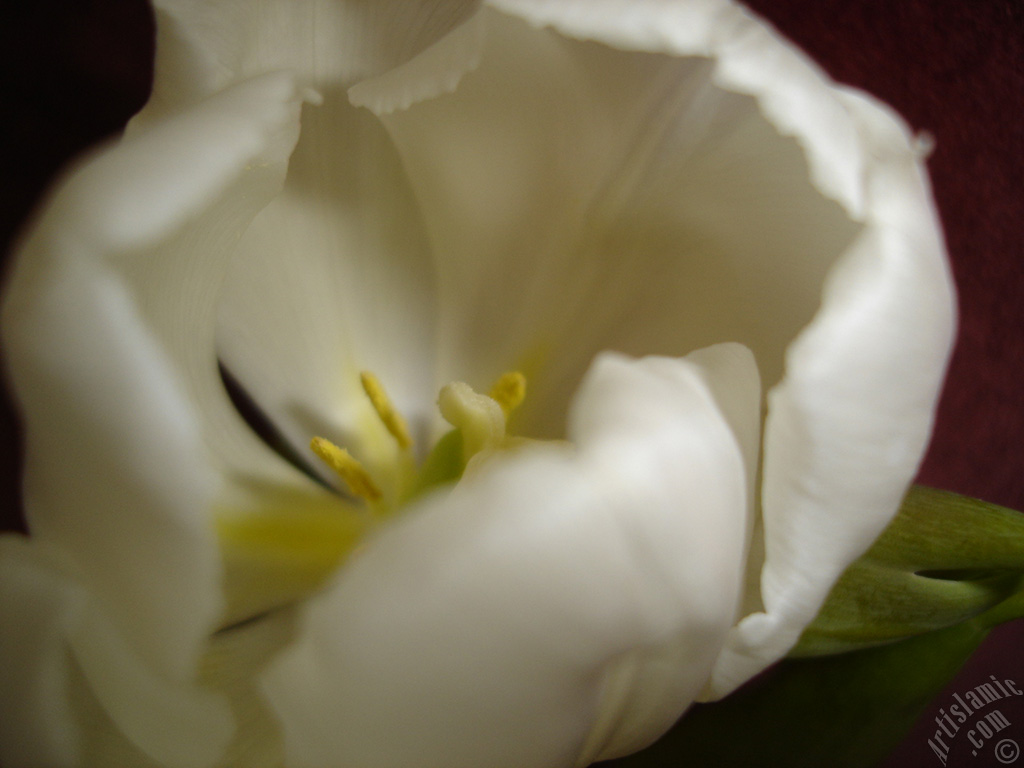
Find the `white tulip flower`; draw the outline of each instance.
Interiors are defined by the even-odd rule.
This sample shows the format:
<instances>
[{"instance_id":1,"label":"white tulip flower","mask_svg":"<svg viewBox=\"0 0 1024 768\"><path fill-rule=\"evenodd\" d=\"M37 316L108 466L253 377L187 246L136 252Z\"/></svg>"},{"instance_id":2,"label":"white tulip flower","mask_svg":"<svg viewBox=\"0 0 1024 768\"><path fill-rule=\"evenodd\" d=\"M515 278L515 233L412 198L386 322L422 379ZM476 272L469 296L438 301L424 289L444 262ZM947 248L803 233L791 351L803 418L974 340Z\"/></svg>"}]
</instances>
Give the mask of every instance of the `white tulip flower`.
<instances>
[{"instance_id":1,"label":"white tulip flower","mask_svg":"<svg viewBox=\"0 0 1024 768\"><path fill-rule=\"evenodd\" d=\"M65 178L22 241L3 307L4 354L27 429L25 508L31 536L0 539L0 757L7 768L40 765L288 766L292 768L556 768L628 754L658 738L697 698L720 698L787 653L848 564L864 552L894 514L923 454L953 335L952 287L918 142L896 115L867 95L835 84L767 25L730 0L385 0L159 0L155 93L119 142L90 156ZM253 432L227 396L221 365L301 458L289 462Z\"/></svg>"}]
</instances>

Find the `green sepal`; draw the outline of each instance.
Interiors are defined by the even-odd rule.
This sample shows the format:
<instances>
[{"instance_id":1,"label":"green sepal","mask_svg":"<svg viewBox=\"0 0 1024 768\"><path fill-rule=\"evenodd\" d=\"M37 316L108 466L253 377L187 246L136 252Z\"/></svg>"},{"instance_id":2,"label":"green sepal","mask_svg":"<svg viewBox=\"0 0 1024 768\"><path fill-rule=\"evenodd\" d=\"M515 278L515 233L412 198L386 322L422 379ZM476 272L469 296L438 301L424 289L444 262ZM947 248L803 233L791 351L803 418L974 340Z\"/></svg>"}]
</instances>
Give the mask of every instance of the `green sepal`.
<instances>
[{"instance_id":1,"label":"green sepal","mask_svg":"<svg viewBox=\"0 0 1024 768\"><path fill-rule=\"evenodd\" d=\"M790 657L834 654L894 641L951 626L976 616L987 627L1024 615L1024 601L1016 597L1024 585L1024 515L1012 510L945 491L916 486L909 491L896 517L868 552L848 568L829 595L817 618L805 631Z\"/></svg>"},{"instance_id":2,"label":"green sepal","mask_svg":"<svg viewBox=\"0 0 1024 768\"><path fill-rule=\"evenodd\" d=\"M790 768L870 768L891 751L987 635L987 627L973 619L953 627L887 645L834 656L785 660L722 701L695 705L669 733L646 750L630 757L599 764L611 768L676 768L686 766L725 768L764 768L769 765Z\"/></svg>"}]
</instances>

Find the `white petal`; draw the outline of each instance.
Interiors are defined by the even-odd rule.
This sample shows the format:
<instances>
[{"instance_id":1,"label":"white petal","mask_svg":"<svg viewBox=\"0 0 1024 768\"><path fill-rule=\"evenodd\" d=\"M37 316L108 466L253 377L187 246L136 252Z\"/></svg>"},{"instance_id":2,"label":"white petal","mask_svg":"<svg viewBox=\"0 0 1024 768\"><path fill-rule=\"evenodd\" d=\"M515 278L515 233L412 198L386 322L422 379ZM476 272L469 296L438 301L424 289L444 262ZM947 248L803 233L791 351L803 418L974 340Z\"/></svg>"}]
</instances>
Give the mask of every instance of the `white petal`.
<instances>
[{"instance_id":1,"label":"white petal","mask_svg":"<svg viewBox=\"0 0 1024 768\"><path fill-rule=\"evenodd\" d=\"M269 673L267 691L283 722L289 765L478 765L568 766L619 753L655 738L684 710L705 681L737 606L742 568L745 506L742 452L695 364L656 359L633 362L611 355L596 363L574 406L572 433L579 448L538 447L492 460L450 492L431 497L356 554L332 588L309 607L299 639ZM623 654L639 672L635 681L622 681ZM664 678L649 673L668 656L683 663L671 665ZM645 712L641 722L630 716L635 705Z\"/></svg>"},{"instance_id":2,"label":"white petal","mask_svg":"<svg viewBox=\"0 0 1024 768\"><path fill-rule=\"evenodd\" d=\"M66 680L71 663L65 643L68 625L76 621L85 599L80 590L68 589L66 585L30 545L19 537L0 537L0 603L4 619L0 626L0 744L0 759L7 768L32 768L43 765L71 765L78 755L77 734L73 726L73 714L66 696Z\"/></svg>"},{"instance_id":3,"label":"white petal","mask_svg":"<svg viewBox=\"0 0 1024 768\"><path fill-rule=\"evenodd\" d=\"M286 479L296 474L254 437L229 402L219 377L214 339L217 302L223 275L249 220L278 192L298 130L299 94L289 76L272 75L239 84L148 129L136 131L118 145L99 154L70 177L43 214L23 249L10 302L20 301L18 292L31 296L35 280L44 285L77 261L101 261L118 272L128 286L136 313L180 372L188 396L214 457L239 473Z\"/></svg>"},{"instance_id":4,"label":"white petal","mask_svg":"<svg viewBox=\"0 0 1024 768\"><path fill-rule=\"evenodd\" d=\"M748 550L742 608L739 615L743 616L762 608L759 579L764 560L763 521L760 512L760 498L757 482L762 436L760 412L761 398L761 386L756 364L749 349L734 343L724 343L690 353L686 359L701 366L703 375L709 380L709 386L731 427L742 450L747 471L748 510L746 543Z\"/></svg>"},{"instance_id":5,"label":"white petal","mask_svg":"<svg viewBox=\"0 0 1024 768\"><path fill-rule=\"evenodd\" d=\"M300 96L290 75L274 74L242 82L148 129L130 131L127 138L93 156L72 171L52 199L37 228L45 231L35 236L69 248L76 247L97 257L128 256L158 244L216 204L240 177L244 177L256 194L274 183L274 171L279 175L297 136Z\"/></svg>"},{"instance_id":6,"label":"white petal","mask_svg":"<svg viewBox=\"0 0 1024 768\"><path fill-rule=\"evenodd\" d=\"M213 625L220 610L218 557L208 514L217 484L193 413L180 388L177 376L139 319L122 284L91 262L68 260L50 273L28 251L5 307L5 343L14 387L26 424L25 507L32 536L63 551L83 583L140 654L170 676L184 676L194 669L199 645ZM44 268L38 281L27 273Z\"/></svg>"},{"instance_id":7,"label":"white petal","mask_svg":"<svg viewBox=\"0 0 1024 768\"><path fill-rule=\"evenodd\" d=\"M405 109L418 101L452 91L456 88L463 75L478 66L483 44L484 26L482 14L477 13L410 60L373 78L362 81L348 90L352 105L368 107L377 114L388 113L398 109Z\"/></svg>"},{"instance_id":8,"label":"white petal","mask_svg":"<svg viewBox=\"0 0 1024 768\"><path fill-rule=\"evenodd\" d=\"M70 645L89 692L101 706L120 734L159 765L171 768L201 768L215 764L227 748L234 731L234 724L227 702L216 692L200 688L193 679L170 681L156 673L146 661L137 657L125 643L118 627L111 626L99 611L88 610L72 634ZM95 761L99 748L89 742L98 738L88 723L85 728L85 753Z\"/></svg>"},{"instance_id":9,"label":"white petal","mask_svg":"<svg viewBox=\"0 0 1024 768\"><path fill-rule=\"evenodd\" d=\"M760 411L761 389L760 378L755 359L749 349L737 343L724 343L695 351L686 356L686 360L696 365L729 425L742 452L747 473L746 484L750 495L749 506L752 512L755 506L756 479L761 443L761 426Z\"/></svg>"},{"instance_id":10,"label":"white petal","mask_svg":"<svg viewBox=\"0 0 1024 768\"><path fill-rule=\"evenodd\" d=\"M771 26L733 0L690 0L686 2L663 2L659 0L605 0L549 3L544 0L488 0L487 4L526 19L537 26L550 26L571 37L600 41L620 50L713 58L715 64L714 79L717 84L732 91L754 95L760 108L782 134L795 136L807 153L816 185L855 212L862 210L862 190L860 176L866 160L859 145L857 134L842 104L828 93L827 77L804 53L780 37Z\"/></svg>"},{"instance_id":11,"label":"white petal","mask_svg":"<svg viewBox=\"0 0 1024 768\"><path fill-rule=\"evenodd\" d=\"M864 188L866 229L830 275L820 313L788 351L786 379L770 394L766 434L763 500L767 560L762 577L762 598L767 612L753 614L738 626L715 672L714 694L723 695L786 653L816 614L831 587L847 565L865 551L893 516L922 456L933 422L934 408L953 338L954 313L951 280L922 164L907 129L890 111L864 95L850 93L843 98L858 120L865 154L872 159L865 172Z\"/></svg>"},{"instance_id":12,"label":"white petal","mask_svg":"<svg viewBox=\"0 0 1024 768\"><path fill-rule=\"evenodd\" d=\"M213 637L203 665L203 682L219 692L224 692L229 698L238 727L233 741L219 765L244 768L280 768L285 765L281 732L277 719L262 693L259 673L294 636L295 612L280 609L257 621L249 622L221 632Z\"/></svg>"},{"instance_id":13,"label":"white petal","mask_svg":"<svg viewBox=\"0 0 1024 768\"><path fill-rule=\"evenodd\" d=\"M143 119L149 119L169 108L193 101L237 81L269 72L286 70L295 73L304 84L336 92L361 79L381 74L410 60L466 20L475 10L477 0L375 0L371 3L348 0L156 0L158 35L154 93ZM456 71L472 62L450 61Z\"/></svg>"},{"instance_id":14,"label":"white petal","mask_svg":"<svg viewBox=\"0 0 1024 768\"><path fill-rule=\"evenodd\" d=\"M742 587L740 581L751 533L760 423L760 392L758 372L750 351L737 344L723 344L693 352L681 361L664 358L646 358L632 365L619 356L605 355L598 359L596 371L585 379L570 415L570 433L582 443L609 448L608 468L601 471L601 477L614 476L613 464L628 461L615 447L618 430L625 443L628 435L646 428L652 434L663 428L680 430L669 439L681 445L693 440L688 458L663 449L665 464L652 461L648 471L671 475L686 461L690 471L700 471L694 463L698 454L713 473L741 459L741 478L733 477L733 493L744 502L731 504L732 514L715 514L715 502L707 502L694 488L682 492L678 506L694 515L688 526L694 540L683 547L671 538L647 542L651 554L662 548L665 563L692 555L695 567L706 569L705 576L693 574L686 588L703 594L679 599L692 617L694 601L706 600L705 607L728 621L735 620ZM639 649L623 657L609 670L600 724L592 731L579 765L629 754L650 744L674 723L693 696L704 671L692 642L673 640L665 644ZM699 390L704 397L713 397L713 409L729 430L731 439L723 444L713 428L695 429L697 423L665 425L666 405L688 388ZM585 411L601 416L588 426ZM695 557L694 545L709 547ZM665 392L659 397L656 379ZM641 380L638 369L649 379Z\"/></svg>"},{"instance_id":15,"label":"white petal","mask_svg":"<svg viewBox=\"0 0 1024 768\"><path fill-rule=\"evenodd\" d=\"M785 347L815 315L825 274L858 232L852 217L812 183L808 158L797 140L781 135L757 98L728 91L720 67L696 54L726 45L732 24L704 18L736 10L724 4L640 4L628 13L660 33L654 52L622 50L531 27L526 22L491 10L483 12L487 33L480 67L464 76L455 92L382 117L402 157L421 206L437 264L443 372L482 389L508 366L520 367L530 379L531 391L516 426L527 434L560 434L559 418L589 361L600 349L678 355L719 342L738 341L754 351L767 384L781 379ZM844 110L814 70L810 100L823 102L822 111ZM573 35L571 4L537 5ZM619 40L618 16L610 15L600 38ZM699 46L692 38L699 27L707 36ZM527 14L509 2L501 8Z\"/></svg>"},{"instance_id":16,"label":"white petal","mask_svg":"<svg viewBox=\"0 0 1024 768\"><path fill-rule=\"evenodd\" d=\"M836 87L806 58L738 5L725 1L544 3L533 0L496 0L488 4L581 41L571 41L489 16L489 36L480 68L462 80L456 93L385 118L408 165L440 257L442 328L466 328L449 357L485 368L516 358L540 368L523 423L540 431L567 395L583 357L599 344L626 350L677 352L723 340L740 340L752 349L769 385L785 380L771 401L764 500L768 565L760 595L748 592L750 607L763 598L770 613L750 617L723 661L715 690L728 690L785 652L815 612L837 575L884 528L920 458L951 337L951 288L940 238L915 144L899 121L861 95ZM516 286L505 304L488 292L477 302L468 285ZM753 541L751 569L761 565L760 541ZM807 325L788 357L782 353Z\"/></svg>"},{"instance_id":17,"label":"white petal","mask_svg":"<svg viewBox=\"0 0 1024 768\"><path fill-rule=\"evenodd\" d=\"M57 192L20 249L4 306L4 342L16 395L27 423L26 514L35 543L60 552L71 578L90 599L90 619L110 627L106 637L86 631L75 637L81 661L109 654L118 642L138 658L137 681L146 676L170 695L171 681L192 684L201 647L222 613L221 564L212 529L213 504L233 461L246 470L264 466L269 477L282 463L251 435L231 407L218 379L213 338L217 280L240 230L279 185L297 128L298 97L290 78L276 75L240 85L96 155L77 170ZM121 694L100 691L101 686L128 684L126 680L99 673L92 682L108 711ZM138 713L130 707L112 713L117 719ZM162 737L152 732L135 737L141 742ZM204 750L210 743L203 738L191 746ZM215 730L224 731L224 723L208 720ZM127 721L118 725L137 732Z\"/></svg>"},{"instance_id":18,"label":"white petal","mask_svg":"<svg viewBox=\"0 0 1024 768\"><path fill-rule=\"evenodd\" d=\"M0 601L5 622L0 627L0 652L5 663L0 668L0 755L5 766L76 765L156 765L189 768L212 764L223 751L233 730L226 704L193 685L164 679L139 659L104 616L104 604L92 600L73 575L73 564L47 544L11 536L0 539Z\"/></svg>"},{"instance_id":19,"label":"white petal","mask_svg":"<svg viewBox=\"0 0 1024 768\"><path fill-rule=\"evenodd\" d=\"M305 109L300 139L290 161L284 189L256 218L238 245L239 255L225 280L219 308L218 347L228 367L297 450L308 451L309 438L318 434L348 448L379 477L397 446L373 412L360 386L359 371L370 370L378 377L419 438L436 415L433 361L435 326L430 252L400 162L379 122L365 110L352 107L343 93L327 94L322 105Z\"/></svg>"}]
</instances>

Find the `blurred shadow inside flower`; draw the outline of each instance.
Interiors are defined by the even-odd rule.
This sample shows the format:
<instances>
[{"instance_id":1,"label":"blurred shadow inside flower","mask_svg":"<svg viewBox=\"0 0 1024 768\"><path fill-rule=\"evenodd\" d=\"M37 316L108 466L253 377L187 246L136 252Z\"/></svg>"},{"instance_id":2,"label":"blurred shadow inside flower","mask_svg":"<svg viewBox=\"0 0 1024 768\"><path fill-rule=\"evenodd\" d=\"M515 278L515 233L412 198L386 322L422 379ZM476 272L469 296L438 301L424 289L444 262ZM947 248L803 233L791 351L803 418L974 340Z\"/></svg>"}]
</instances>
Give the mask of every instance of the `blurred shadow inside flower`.
<instances>
[{"instance_id":1,"label":"blurred shadow inside flower","mask_svg":"<svg viewBox=\"0 0 1024 768\"><path fill-rule=\"evenodd\" d=\"M843 570L891 519L923 453L952 336L952 294L944 253L916 141L898 118L867 95L837 86L761 21L726 0L694 2L327 2L158 0L158 55L153 98L118 143L81 162L57 189L24 239L4 301L4 349L27 429L26 513L32 536L1 539L0 752L6 765L574 766L633 752L659 737L697 697L721 697L788 652ZM226 376L269 424L261 440L231 402Z\"/></svg>"}]
</instances>

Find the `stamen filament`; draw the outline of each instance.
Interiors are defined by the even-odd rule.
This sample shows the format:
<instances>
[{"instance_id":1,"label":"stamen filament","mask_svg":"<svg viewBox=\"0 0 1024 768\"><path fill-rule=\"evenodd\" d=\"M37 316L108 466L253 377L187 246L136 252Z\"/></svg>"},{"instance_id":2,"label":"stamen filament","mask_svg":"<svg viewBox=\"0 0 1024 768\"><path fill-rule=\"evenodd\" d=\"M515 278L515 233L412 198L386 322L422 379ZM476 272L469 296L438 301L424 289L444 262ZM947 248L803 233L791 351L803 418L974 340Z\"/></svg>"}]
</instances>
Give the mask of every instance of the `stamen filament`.
<instances>
[{"instance_id":1,"label":"stamen filament","mask_svg":"<svg viewBox=\"0 0 1024 768\"><path fill-rule=\"evenodd\" d=\"M314 437L310 444L311 450L335 472L345 483L353 494L368 501L378 501L381 497L381 493L364 467L344 449L340 448L324 438Z\"/></svg>"},{"instance_id":2,"label":"stamen filament","mask_svg":"<svg viewBox=\"0 0 1024 768\"><path fill-rule=\"evenodd\" d=\"M390 433L396 440L402 449L407 449L411 447L413 442L409 433L406 421L395 409L389 397L378 379L372 373L364 371L359 375L363 388L380 419Z\"/></svg>"},{"instance_id":3,"label":"stamen filament","mask_svg":"<svg viewBox=\"0 0 1024 768\"><path fill-rule=\"evenodd\" d=\"M489 397L496 401L501 407L506 417L522 403L526 394L526 376L518 371L511 371L503 374L493 385L489 393Z\"/></svg>"}]
</instances>

